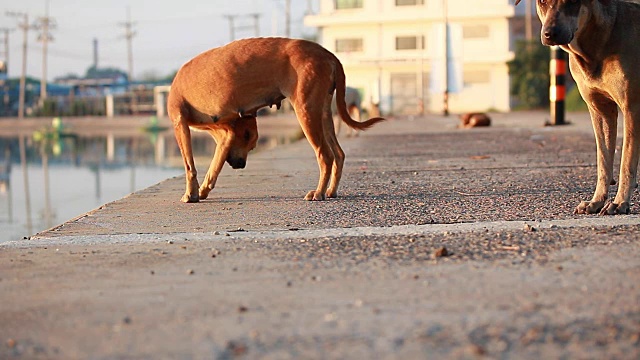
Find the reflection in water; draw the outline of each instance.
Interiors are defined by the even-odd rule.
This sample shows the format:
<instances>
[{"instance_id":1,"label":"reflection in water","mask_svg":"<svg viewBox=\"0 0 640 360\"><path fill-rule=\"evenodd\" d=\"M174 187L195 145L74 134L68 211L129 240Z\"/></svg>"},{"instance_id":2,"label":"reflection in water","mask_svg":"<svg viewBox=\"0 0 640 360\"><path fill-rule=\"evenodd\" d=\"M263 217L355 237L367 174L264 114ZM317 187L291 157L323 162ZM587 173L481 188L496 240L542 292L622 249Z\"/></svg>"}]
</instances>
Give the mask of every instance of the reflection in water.
<instances>
[{"instance_id":1,"label":"reflection in water","mask_svg":"<svg viewBox=\"0 0 640 360\"><path fill-rule=\"evenodd\" d=\"M7 217L9 222L13 222L13 198L11 189L10 184L11 162L11 154L8 148L5 151L4 158L2 163L0 163L0 194L6 195L7 213Z\"/></svg>"},{"instance_id":2,"label":"reflection in water","mask_svg":"<svg viewBox=\"0 0 640 360\"><path fill-rule=\"evenodd\" d=\"M25 136L18 131L12 136L0 136L0 149L4 154L0 164L0 241L18 240L66 221L98 207L173 176L182 175L182 160L172 132L160 127L143 129L132 128L118 133L90 134L75 134L60 127L53 126ZM195 136L193 140L194 152L200 156L212 156L215 145L208 136L201 137ZM22 171L16 171L19 165Z\"/></svg>"}]
</instances>

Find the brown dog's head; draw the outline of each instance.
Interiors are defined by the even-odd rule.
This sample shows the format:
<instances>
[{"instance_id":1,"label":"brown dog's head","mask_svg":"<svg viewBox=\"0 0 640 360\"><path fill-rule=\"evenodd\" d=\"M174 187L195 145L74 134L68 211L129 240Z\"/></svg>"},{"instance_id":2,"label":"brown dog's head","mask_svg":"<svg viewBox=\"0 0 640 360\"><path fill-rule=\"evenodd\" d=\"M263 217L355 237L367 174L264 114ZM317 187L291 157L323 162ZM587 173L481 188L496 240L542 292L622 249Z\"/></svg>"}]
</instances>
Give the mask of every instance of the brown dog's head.
<instances>
[{"instance_id":1,"label":"brown dog's head","mask_svg":"<svg viewBox=\"0 0 640 360\"><path fill-rule=\"evenodd\" d=\"M227 163L234 169L241 169L245 167L247 159L248 153L256 147L258 136L257 124L256 117L250 116L237 119L230 124L231 128L231 133L232 139L228 155L226 159Z\"/></svg>"},{"instance_id":2,"label":"brown dog's head","mask_svg":"<svg viewBox=\"0 0 640 360\"><path fill-rule=\"evenodd\" d=\"M608 5L613 0L536 0L537 13L542 23L541 38L542 43L547 46L560 45L568 45L573 41L576 35L585 24L598 6ZM522 0L516 0L516 5Z\"/></svg>"}]
</instances>

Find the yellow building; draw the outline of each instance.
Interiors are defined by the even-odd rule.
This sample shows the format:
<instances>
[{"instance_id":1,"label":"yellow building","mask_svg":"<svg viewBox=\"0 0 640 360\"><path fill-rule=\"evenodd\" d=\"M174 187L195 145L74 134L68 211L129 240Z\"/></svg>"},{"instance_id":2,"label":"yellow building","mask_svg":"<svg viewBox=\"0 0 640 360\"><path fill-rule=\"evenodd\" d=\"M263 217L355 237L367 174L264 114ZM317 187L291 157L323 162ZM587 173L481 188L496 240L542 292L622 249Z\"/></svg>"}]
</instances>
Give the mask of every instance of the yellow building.
<instances>
[{"instance_id":1,"label":"yellow building","mask_svg":"<svg viewBox=\"0 0 640 360\"><path fill-rule=\"evenodd\" d=\"M363 96L363 107L368 108L373 103L378 104L382 113L397 115L427 112L443 113L445 89L449 88L448 107L451 113L494 110L510 111L509 79L507 63L515 56L510 49L510 30L509 19L514 16L514 6L505 0L321 0L319 14L305 16L305 25L319 28L319 42L329 50L335 53L344 65L348 86L359 89ZM445 38L449 40L449 60L445 66ZM448 36L444 30L444 23L449 24ZM445 75L448 71L450 80L445 82Z\"/></svg>"}]
</instances>

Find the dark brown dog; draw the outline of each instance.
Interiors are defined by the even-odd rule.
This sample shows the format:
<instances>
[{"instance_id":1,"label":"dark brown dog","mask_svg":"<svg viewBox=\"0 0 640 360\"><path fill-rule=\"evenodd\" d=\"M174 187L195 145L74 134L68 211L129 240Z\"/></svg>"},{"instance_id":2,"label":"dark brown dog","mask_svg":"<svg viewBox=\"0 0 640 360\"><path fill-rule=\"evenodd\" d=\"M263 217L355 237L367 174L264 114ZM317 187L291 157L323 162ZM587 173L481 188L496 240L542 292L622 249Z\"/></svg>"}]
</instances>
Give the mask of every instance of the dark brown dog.
<instances>
[{"instance_id":1,"label":"dark brown dog","mask_svg":"<svg viewBox=\"0 0 640 360\"><path fill-rule=\"evenodd\" d=\"M543 44L550 46L557 45L569 53L570 69L582 95L589 108L596 140L597 154L597 184L592 200L581 202L574 211L579 214L630 214L630 197L636 185L636 175L640 150L640 67L637 63L640 59L640 4L617 0L537 0L537 12L542 22L541 39ZM614 157L616 146L618 106L624 118L624 130L618 190L613 201L608 200L609 187L613 180Z\"/></svg>"},{"instance_id":2,"label":"dark brown dog","mask_svg":"<svg viewBox=\"0 0 640 360\"><path fill-rule=\"evenodd\" d=\"M310 41L281 38L255 38L236 41L222 47L209 50L197 56L182 66L175 77L167 101L168 114L173 123L175 134L184 162L186 174L186 191L181 200L185 202L196 202L207 197L214 186L225 160L234 168L244 168L249 150L254 148L258 137L256 122L257 111L264 106L280 106L282 100L289 97L305 136L315 151L320 172L317 188L307 193L305 200L323 200L327 197L336 197L344 162L344 153L337 141L331 114L331 100L335 90L338 112L343 121L351 128L363 130L384 119L374 118L364 122L357 122L350 118L345 101L345 75L342 65L333 54L319 45ZM190 128L209 132L216 140L216 151L202 185L198 187L197 174L192 153Z\"/></svg>"},{"instance_id":3,"label":"dark brown dog","mask_svg":"<svg viewBox=\"0 0 640 360\"><path fill-rule=\"evenodd\" d=\"M491 118L487 114L483 113L466 113L461 115L460 116L461 124L458 126L461 128L486 127L491 126Z\"/></svg>"},{"instance_id":4,"label":"dark brown dog","mask_svg":"<svg viewBox=\"0 0 640 360\"><path fill-rule=\"evenodd\" d=\"M347 105L347 110L350 116L357 121L360 121L362 112L361 103L361 98L358 90L347 86L345 90L345 102ZM342 121L338 116L334 116L337 118L334 122L336 133L336 135L339 135L341 129L341 125ZM334 95L332 102L332 114L337 115L336 100ZM348 130L347 136L357 136L358 132L352 128Z\"/></svg>"}]
</instances>

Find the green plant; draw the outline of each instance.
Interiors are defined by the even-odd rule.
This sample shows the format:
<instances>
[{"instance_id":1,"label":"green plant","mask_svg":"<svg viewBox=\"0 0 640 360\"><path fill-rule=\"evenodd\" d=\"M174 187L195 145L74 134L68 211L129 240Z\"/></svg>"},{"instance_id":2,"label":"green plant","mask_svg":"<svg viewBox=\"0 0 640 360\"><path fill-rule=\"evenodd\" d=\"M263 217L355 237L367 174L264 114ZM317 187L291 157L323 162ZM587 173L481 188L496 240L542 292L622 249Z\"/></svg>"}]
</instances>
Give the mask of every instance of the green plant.
<instances>
[{"instance_id":1,"label":"green plant","mask_svg":"<svg viewBox=\"0 0 640 360\"><path fill-rule=\"evenodd\" d=\"M565 100L565 107L567 111L575 112L578 111L587 111L588 109L587 105L580 94L577 86L574 86L567 94Z\"/></svg>"},{"instance_id":2,"label":"green plant","mask_svg":"<svg viewBox=\"0 0 640 360\"><path fill-rule=\"evenodd\" d=\"M511 80L511 94L515 96L519 102L519 107L524 108L541 108L549 105L549 65L550 53L549 48L544 46L537 40L529 42L525 41L520 41L516 43L515 59L508 63Z\"/></svg>"}]
</instances>

